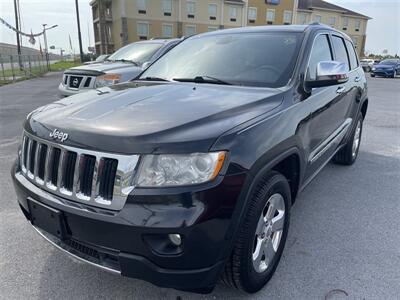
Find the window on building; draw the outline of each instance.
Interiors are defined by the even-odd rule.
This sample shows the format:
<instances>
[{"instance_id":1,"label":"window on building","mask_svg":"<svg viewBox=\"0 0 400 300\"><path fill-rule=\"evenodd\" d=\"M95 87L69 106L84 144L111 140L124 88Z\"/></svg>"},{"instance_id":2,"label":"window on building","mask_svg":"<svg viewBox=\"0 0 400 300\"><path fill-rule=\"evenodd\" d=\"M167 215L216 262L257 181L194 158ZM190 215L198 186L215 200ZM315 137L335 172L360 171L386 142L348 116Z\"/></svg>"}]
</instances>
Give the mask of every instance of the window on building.
<instances>
[{"instance_id":1,"label":"window on building","mask_svg":"<svg viewBox=\"0 0 400 300\"><path fill-rule=\"evenodd\" d=\"M342 20L342 30L347 30L349 21L349 18L347 17L343 17Z\"/></svg>"},{"instance_id":2,"label":"window on building","mask_svg":"<svg viewBox=\"0 0 400 300\"><path fill-rule=\"evenodd\" d=\"M266 18L267 24L273 24L275 20L275 9L267 9L267 10Z\"/></svg>"},{"instance_id":3,"label":"window on building","mask_svg":"<svg viewBox=\"0 0 400 300\"><path fill-rule=\"evenodd\" d=\"M149 24L144 22L138 22L137 25L137 33L139 37L139 39L144 40L148 39L149 33Z\"/></svg>"},{"instance_id":4,"label":"window on building","mask_svg":"<svg viewBox=\"0 0 400 300\"><path fill-rule=\"evenodd\" d=\"M329 40L327 35L318 35L316 38L312 47L312 51L310 55L309 63L307 71L307 78L311 80L315 80L316 79L316 75L317 67L318 63L324 61L332 61L333 58L330 45Z\"/></svg>"},{"instance_id":5,"label":"window on building","mask_svg":"<svg viewBox=\"0 0 400 300\"><path fill-rule=\"evenodd\" d=\"M328 19L328 25L331 25L329 26L334 27L336 23L336 17L332 16L331 15Z\"/></svg>"},{"instance_id":6,"label":"window on building","mask_svg":"<svg viewBox=\"0 0 400 300\"><path fill-rule=\"evenodd\" d=\"M147 0L137 0L137 5L138 13L141 14L146 14L147 8Z\"/></svg>"},{"instance_id":7,"label":"window on building","mask_svg":"<svg viewBox=\"0 0 400 300\"><path fill-rule=\"evenodd\" d=\"M216 20L217 14L217 4L210 4L208 5L208 9L209 19L212 20Z\"/></svg>"},{"instance_id":8,"label":"window on building","mask_svg":"<svg viewBox=\"0 0 400 300\"><path fill-rule=\"evenodd\" d=\"M285 10L283 16L283 20L285 25L288 25L292 23L292 11Z\"/></svg>"},{"instance_id":9,"label":"window on building","mask_svg":"<svg viewBox=\"0 0 400 300\"><path fill-rule=\"evenodd\" d=\"M255 22L257 18L257 8L255 7L249 7L248 12L248 17L249 23L255 23Z\"/></svg>"},{"instance_id":10,"label":"window on building","mask_svg":"<svg viewBox=\"0 0 400 300\"><path fill-rule=\"evenodd\" d=\"M299 13L298 16L298 23L303 25L307 23L307 15L303 13Z\"/></svg>"},{"instance_id":11,"label":"window on building","mask_svg":"<svg viewBox=\"0 0 400 300\"><path fill-rule=\"evenodd\" d=\"M187 17L189 18L193 18L195 17L196 3L192 1L187 1L186 5Z\"/></svg>"},{"instance_id":12,"label":"window on building","mask_svg":"<svg viewBox=\"0 0 400 300\"><path fill-rule=\"evenodd\" d=\"M355 31L358 31L356 32L360 31L361 23L361 21L359 20L355 20Z\"/></svg>"},{"instance_id":13,"label":"window on building","mask_svg":"<svg viewBox=\"0 0 400 300\"><path fill-rule=\"evenodd\" d=\"M322 17L319 15L315 15L314 18L314 22L316 22L321 23L322 21Z\"/></svg>"},{"instance_id":14,"label":"window on building","mask_svg":"<svg viewBox=\"0 0 400 300\"><path fill-rule=\"evenodd\" d=\"M229 6L229 13L230 21L232 22L236 22L237 18L237 7L233 6Z\"/></svg>"},{"instance_id":15,"label":"window on building","mask_svg":"<svg viewBox=\"0 0 400 300\"><path fill-rule=\"evenodd\" d=\"M336 56L335 60L344 63L347 67L347 71L351 70L350 69L349 59L346 48L344 42L343 38L336 36L332 36L332 41L335 52L335 56Z\"/></svg>"},{"instance_id":16,"label":"window on building","mask_svg":"<svg viewBox=\"0 0 400 300\"><path fill-rule=\"evenodd\" d=\"M163 11L165 16L171 16L172 12L172 0L163 0L162 5L163 3Z\"/></svg>"},{"instance_id":17,"label":"window on building","mask_svg":"<svg viewBox=\"0 0 400 300\"><path fill-rule=\"evenodd\" d=\"M358 37L352 37L353 43L355 48L358 48Z\"/></svg>"},{"instance_id":18,"label":"window on building","mask_svg":"<svg viewBox=\"0 0 400 300\"><path fill-rule=\"evenodd\" d=\"M218 30L218 27L214 26L208 26L208 30L209 32Z\"/></svg>"},{"instance_id":19,"label":"window on building","mask_svg":"<svg viewBox=\"0 0 400 300\"><path fill-rule=\"evenodd\" d=\"M164 38L169 38L173 37L173 25L171 24L163 24L162 27L162 34Z\"/></svg>"},{"instance_id":20,"label":"window on building","mask_svg":"<svg viewBox=\"0 0 400 300\"><path fill-rule=\"evenodd\" d=\"M187 25L185 28L185 35L187 36L191 36L196 34L196 26L194 25Z\"/></svg>"},{"instance_id":21,"label":"window on building","mask_svg":"<svg viewBox=\"0 0 400 300\"><path fill-rule=\"evenodd\" d=\"M350 61L350 65L351 69L352 70L358 67L359 63L358 62L357 56L354 48L351 42L347 40L345 41L349 57Z\"/></svg>"}]
</instances>

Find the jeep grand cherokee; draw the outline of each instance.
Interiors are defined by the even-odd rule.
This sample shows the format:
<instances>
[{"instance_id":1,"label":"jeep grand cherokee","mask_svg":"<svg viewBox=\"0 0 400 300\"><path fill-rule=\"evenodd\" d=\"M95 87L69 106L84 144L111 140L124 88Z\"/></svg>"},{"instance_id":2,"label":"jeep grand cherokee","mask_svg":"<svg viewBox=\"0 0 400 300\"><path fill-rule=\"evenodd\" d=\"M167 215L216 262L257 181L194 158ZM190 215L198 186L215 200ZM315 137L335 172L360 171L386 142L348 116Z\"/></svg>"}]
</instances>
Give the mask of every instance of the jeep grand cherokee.
<instances>
[{"instance_id":1,"label":"jeep grand cherokee","mask_svg":"<svg viewBox=\"0 0 400 300\"><path fill-rule=\"evenodd\" d=\"M297 195L330 160L340 164L351 165L356 160L359 150L363 121L367 110L366 80L349 37L329 27L314 24L306 26L275 26L232 29L197 35L184 41L154 63L133 82L104 88L67 98L37 109L28 116L24 124L22 143L12 172L19 203L23 213L37 231L53 245L72 256L88 263L121 275L143 279L160 286L199 292L210 292L219 278L233 287L254 293L262 288L272 276L279 262L289 229L290 209Z\"/></svg>"}]
</instances>

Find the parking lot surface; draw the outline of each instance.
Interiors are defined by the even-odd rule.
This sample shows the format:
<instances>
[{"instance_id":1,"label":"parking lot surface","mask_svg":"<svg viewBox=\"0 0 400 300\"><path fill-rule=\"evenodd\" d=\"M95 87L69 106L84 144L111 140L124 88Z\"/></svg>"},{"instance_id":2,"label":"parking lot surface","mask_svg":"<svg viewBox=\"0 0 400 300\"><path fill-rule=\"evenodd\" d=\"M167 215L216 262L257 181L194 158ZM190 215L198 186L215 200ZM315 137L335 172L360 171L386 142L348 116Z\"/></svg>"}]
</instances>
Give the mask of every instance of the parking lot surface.
<instances>
[{"instance_id":1,"label":"parking lot surface","mask_svg":"<svg viewBox=\"0 0 400 300\"><path fill-rule=\"evenodd\" d=\"M211 295L200 295L160 288L145 282L113 275L84 264L73 261L43 240L31 227L19 210L9 172L20 141L21 125L28 113L35 108L58 99L57 86L61 79L61 73L53 73L44 77L0 87L0 299L195 299L398 299L400 294L400 112L400 79L369 78L369 108L365 122L360 154L356 163L350 167L329 164L301 194L292 209L291 227L281 262L273 278L262 291L254 295L245 295L219 284Z\"/></svg>"}]
</instances>

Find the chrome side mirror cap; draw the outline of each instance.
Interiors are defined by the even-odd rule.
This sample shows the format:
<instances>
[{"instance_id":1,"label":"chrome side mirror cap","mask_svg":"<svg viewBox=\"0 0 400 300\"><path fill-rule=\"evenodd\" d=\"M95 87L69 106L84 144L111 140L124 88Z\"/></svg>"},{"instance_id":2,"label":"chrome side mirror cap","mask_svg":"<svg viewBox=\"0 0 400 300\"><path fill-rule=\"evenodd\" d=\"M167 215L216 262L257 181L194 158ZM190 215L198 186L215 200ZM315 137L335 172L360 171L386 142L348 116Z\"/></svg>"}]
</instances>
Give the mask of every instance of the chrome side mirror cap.
<instances>
[{"instance_id":1,"label":"chrome side mirror cap","mask_svg":"<svg viewBox=\"0 0 400 300\"><path fill-rule=\"evenodd\" d=\"M151 62L149 61L145 62L142 64L142 69L143 71L147 69L151 64Z\"/></svg>"},{"instance_id":2,"label":"chrome side mirror cap","mask_svg":"<svg viewBox=\"0 0 400 300\"><path fill-rule=\"evenodd\" d=\"M336 61L322 61L317 64L317 67L315 79L309 80L306 81L306 87L311 88L328 86L337 85L348 81L348 71L347 67L344 63Z\"/></svg>"}]
</instances>

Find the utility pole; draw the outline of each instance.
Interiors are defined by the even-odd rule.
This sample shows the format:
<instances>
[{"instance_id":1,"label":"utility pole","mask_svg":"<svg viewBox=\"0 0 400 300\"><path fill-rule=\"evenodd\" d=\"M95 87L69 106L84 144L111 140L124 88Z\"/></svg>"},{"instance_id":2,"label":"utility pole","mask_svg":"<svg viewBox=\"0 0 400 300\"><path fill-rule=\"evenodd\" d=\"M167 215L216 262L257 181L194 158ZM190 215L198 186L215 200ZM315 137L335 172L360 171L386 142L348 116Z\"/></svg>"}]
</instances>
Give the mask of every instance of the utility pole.
<instances>
[{"instance_id":1,"label":"utility pole","mask_svg":"<svg viewBox=\"0 0 400 300\"><path fill-rule=\"evenodd\" d=\"M79 46L80 52L80 59L83 64L84 57L83 56L82 40L81 37L80 20L79 15L78 0L75 0L76 10L77 19L78 31Z\"/></svg>"},{"instance_id":2,"label":"utility pole","mask_svg":"<svg viewBox=\"0 0 400 300\"><path fill-rule=\"evenodd\" d=\"M19 21L17 5L17 0L14 0L14 8L15 14L16 32L17 44L18 60L19 66L22 71L21 53L20 37L19 32L19 24L18 19Z\"/></svg>"},{"instance_id":3,"label":"utility pole","mask_svg":"<svg viewBox=\"0 0 400 300\"><path fill-rule=\"evenodd\" d=\"M45 54L47 69L50 70L50 66L49 59L48 50L47 39L46 32L46 28L45 28L47 24L42 24L43 28L43 32L45 47Z\"/></svg>"},{"instance_id":4,"label":"utility pole","mask_svg":"<svg viewBox=\"0 0 400 300\"><path fill-rule=\"evenodd\" d=\"M46 31L53 28L57 27L59 25L54 25L48 28L46 28L47 24L42 24L43 28L43 32L45 47L45 54L47 66L47 67L50 72L50 66L49 57L47 41Z\"/></svg>"}]
</instances>

